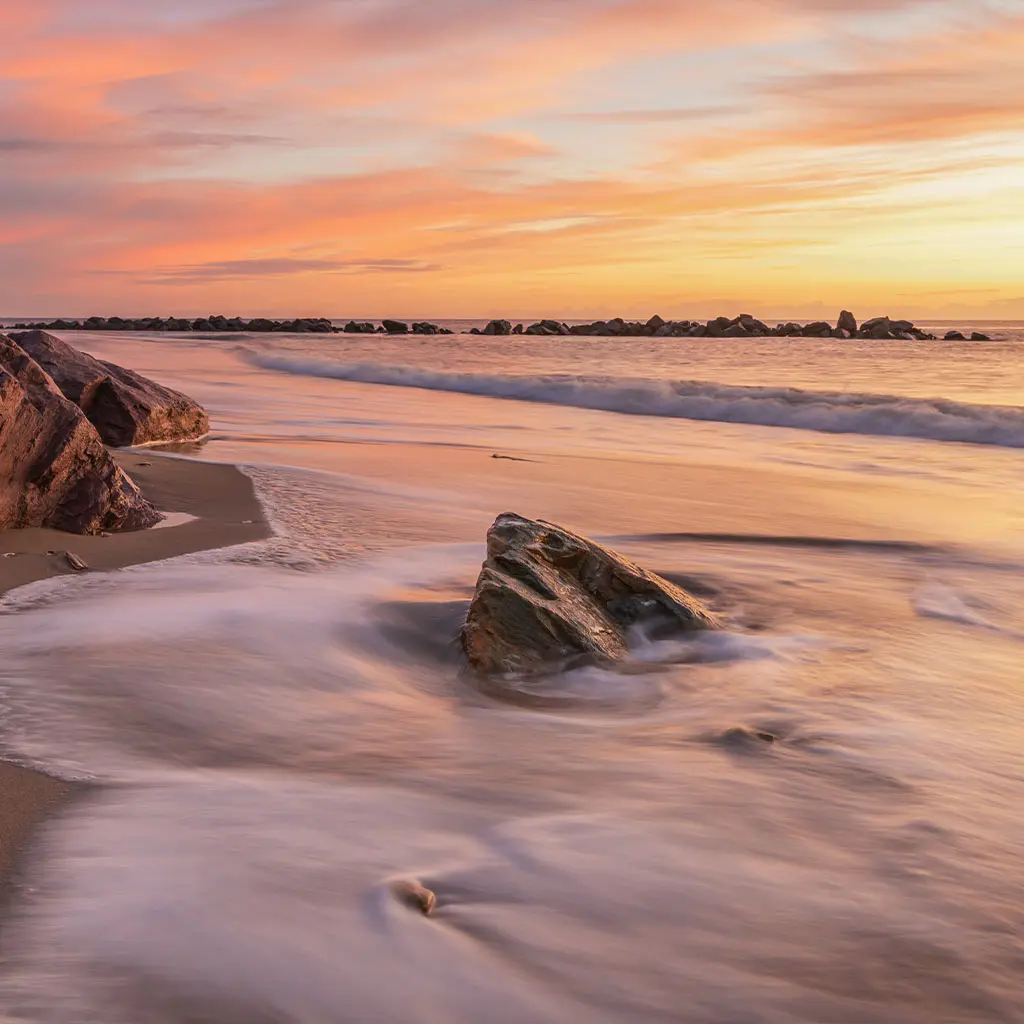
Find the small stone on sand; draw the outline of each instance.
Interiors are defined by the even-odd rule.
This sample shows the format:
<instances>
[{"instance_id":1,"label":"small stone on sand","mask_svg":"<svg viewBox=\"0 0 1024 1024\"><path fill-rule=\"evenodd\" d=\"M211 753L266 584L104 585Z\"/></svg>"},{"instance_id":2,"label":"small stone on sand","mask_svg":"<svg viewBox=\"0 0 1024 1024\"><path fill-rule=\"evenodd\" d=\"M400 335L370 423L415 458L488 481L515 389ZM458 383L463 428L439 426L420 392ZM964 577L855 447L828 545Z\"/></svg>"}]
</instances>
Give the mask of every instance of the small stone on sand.
<instances>
[{"instance_id":1,"label":"small stone on sand","mask_svg":"<svg viewBox=\"0 0 1024 1024\"><path fill-rule=\"evenodd\" d=\"M436 906L436 895L415 879L401 879L391 883L391 889L396 898L411 909L417 910L425 916L431 916Z\"/></svg>"}]
</instances>

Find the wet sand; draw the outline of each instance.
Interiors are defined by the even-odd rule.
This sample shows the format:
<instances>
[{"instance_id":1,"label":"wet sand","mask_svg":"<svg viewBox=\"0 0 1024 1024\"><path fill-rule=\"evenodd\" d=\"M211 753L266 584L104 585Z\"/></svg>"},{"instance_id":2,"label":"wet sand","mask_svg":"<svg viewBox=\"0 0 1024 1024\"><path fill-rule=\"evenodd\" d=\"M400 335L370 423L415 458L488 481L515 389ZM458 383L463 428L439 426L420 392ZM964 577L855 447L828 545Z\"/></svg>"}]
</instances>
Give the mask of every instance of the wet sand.
<instances>
[{"instance_id":1,"label":"wet sand","mask_svg":"<svg viewBox=\"0 0 1024 1024\"><path fill-rule=\"evenodd\" d=\"M19 861L33 828L81 787L17 765L0 761L0 910L4 909L11 894L13 881Z\"/></svg>"},{"instance_id":2,"label":"wet sand","mask_svg":"<svg viewBox=\"0 0 1024 1024\"><path fill-rule=\"evenodd\" d=\"M250 480L233 466L204 463L168 457L156 453L136 450L114 453L117 460L141 488L146 497L162 511L196 517L179 525L162 525L154 529L102 537L84 537L46 529L11 530L0 532L0 594L31 582L73 572L64 552L74 552L94 570L111 570L199 551L221 548L262 539L271 534Z\"/></svg>"},{"instance_id":3,"label":"wet sand","mask_svg":"<svg viewBox=\"0 0 1024 1024\"><path fill-rule=\"evenodd\" d=\"M0 531L0 594L34 581L74 572L65 557L68 550L80 556L92 570L112 570L198 551L225 547L263 539L271 534L250 480L233 466L182 460L144 451L115 452L115 457L138 484L147 498L163 511L196 517L182 523L139 532L102 537L85 537L44 529ZM7 902L20 857L35 827L81 787L11 763L0 761L0 908Z\"/></svg>"}]
</instances>

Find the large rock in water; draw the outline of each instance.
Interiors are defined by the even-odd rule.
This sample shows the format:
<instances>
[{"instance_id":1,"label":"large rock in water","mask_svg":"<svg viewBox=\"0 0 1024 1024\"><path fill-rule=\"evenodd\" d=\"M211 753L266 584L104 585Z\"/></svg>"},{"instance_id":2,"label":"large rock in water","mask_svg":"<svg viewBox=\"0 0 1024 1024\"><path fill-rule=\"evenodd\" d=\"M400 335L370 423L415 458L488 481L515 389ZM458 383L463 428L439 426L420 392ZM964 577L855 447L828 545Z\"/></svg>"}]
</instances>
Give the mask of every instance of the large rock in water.
<instances>
[{"instance_id":1,"label":"large rock in water","mask_svg":"<svg viewBox=\"0 0 1024 1024\"><path fill-rule=\"evenodd\" d=\"M558 526L508 513L499 516L487 534L487 555L460 639L472 667L484 673L534 673L588 661L613 662L627 655L627 627L639 622L666 623L682 631L720 628L716 618L685 591L613 551Z\"/></svg>"},{"instance_id":2,"label":"large rock in water","mask_svg":"<svg viewBox=\"0 0 1024 1024\"><path fill-rule=\"evenodd\" d=\"M204 409L186 395L163 386L137 373L79 351L55 336L41 330L14 335L15 341L46 371L66 397L79 406L96 429L104 443L116 447L130 446L151 442L189 440L203 436L209 429L209 419Z\"/></svg>"},{"instance_id":3,"label":"large rock in water","mask_svg":"<svg viewBox=\"0 0 1024 1024\"><path fill-rule=\"evenodd\" d=\"M857 333L858 327L857 321L853 313L847 310L843 310L840 314L837 324L837 329L849 332L851 336Z\"/></svg>"},{"instance_id":4,"label":"large rock in water","mask_svg":"<svg viewBox=\"0 0 1024 1024\"><path fill-rule=\"evenodd\" d=\"M65 397L39 365L7 335L0 335L0 528L41 526L80 534L139 529L154 525L162 517L141 495L133 482L114 462L94 428L79 409Z\"/></svg>"}]
</instances>

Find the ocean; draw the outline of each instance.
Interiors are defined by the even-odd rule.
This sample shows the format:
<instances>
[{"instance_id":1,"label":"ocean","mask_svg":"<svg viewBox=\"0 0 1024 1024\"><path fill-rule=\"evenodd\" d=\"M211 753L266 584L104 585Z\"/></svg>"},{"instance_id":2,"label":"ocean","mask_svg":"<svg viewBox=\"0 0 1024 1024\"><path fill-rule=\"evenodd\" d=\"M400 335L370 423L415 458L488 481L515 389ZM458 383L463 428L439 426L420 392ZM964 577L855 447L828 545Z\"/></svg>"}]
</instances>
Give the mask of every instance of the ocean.
<instances>
[{"instance_id":1,"label":"ocean","mask_svg":"<svg viewBox=\"0 0 1024 1024\"><path fill-rule=\"evenodd\" d=\"M69 342L189 393L211 412L210 437L152 454L238 464L251 478L276 531L272 540L123 570L37 582L0 598L0 755L72 779L103 783L45 826L23 897L4 926L0 1021L125 1024L188 1022L686 1022L690 1024L932 1024L1024 1022L1024 824L1024 323L955 324L993 336L981 343L734 339L398 337L327 335L62 334ZM522 691L483 692L461 665L456 639L482 558L486 526L504 510L564 523L688 587L725 619L726 631L690 640L636 635L625 665L575 670ZM428 919L393 899L394 880L416 878L438 895Z\"/></svg>"}]
</instances>

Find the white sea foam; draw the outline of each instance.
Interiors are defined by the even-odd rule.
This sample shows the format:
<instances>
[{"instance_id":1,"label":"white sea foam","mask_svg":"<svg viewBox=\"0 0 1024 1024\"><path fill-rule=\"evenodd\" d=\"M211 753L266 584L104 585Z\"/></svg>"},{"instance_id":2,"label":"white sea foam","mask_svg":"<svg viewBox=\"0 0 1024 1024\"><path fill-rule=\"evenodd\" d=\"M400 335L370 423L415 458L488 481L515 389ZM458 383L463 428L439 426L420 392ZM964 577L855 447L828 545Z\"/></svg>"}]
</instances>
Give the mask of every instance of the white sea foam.
<instances>
[{"instance_id":1,"label":"white sea foam","mask_svg":"<svg viewBox=\"0 0 1024 1024\"><path fill-rule=\"evenodd\" d=\"M787 387L751 387L690 380L668 381L640 378L560 374L522 375L452 372L370 363L338 363L281 353L244 350L245 358L254 365L274 371L354 382L485 396L640 415L803 429L823 432L906 437L1017 448L1024 447L1024 408L966 403L940 398L915 398L878 394L819 391Z\"/></svg>"},{"instance_id":2,"label":"white sea foam","mask_svg":"<svg viewBox=\"0 0 1024 1024\"><path fill-rule=\"evenodd\" d=\"M0 971L0 1004L31 1024L297 1021L663 1021L762 1021L766 1024L929 1024L936 1019L1019 1022L1019 883L1018 692L1001 683L1019 663L1017 640L995 632L978 639L890 600L915 552L877 552L851 576L849 555L818 547L710 549L645 540L653 565L667 572L714 573L726 618L739 599L773 622L762 632L649 643L618 670L588 668L519 694L487 692L462 672L455 639L482 553L479 545L442 545L313 573L231 564L231 553L49 583L11 595L0 622L2 753L73 776L116 779L48 824L26 883L33 893L6 925L11 953ZM427 920L392 899L388 880L415 877L438 894L436 914ZM1012 608L1010 575L973 566L966 587Z\"/></svg>"}]
</instances>

